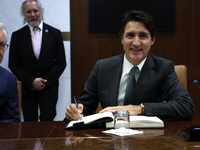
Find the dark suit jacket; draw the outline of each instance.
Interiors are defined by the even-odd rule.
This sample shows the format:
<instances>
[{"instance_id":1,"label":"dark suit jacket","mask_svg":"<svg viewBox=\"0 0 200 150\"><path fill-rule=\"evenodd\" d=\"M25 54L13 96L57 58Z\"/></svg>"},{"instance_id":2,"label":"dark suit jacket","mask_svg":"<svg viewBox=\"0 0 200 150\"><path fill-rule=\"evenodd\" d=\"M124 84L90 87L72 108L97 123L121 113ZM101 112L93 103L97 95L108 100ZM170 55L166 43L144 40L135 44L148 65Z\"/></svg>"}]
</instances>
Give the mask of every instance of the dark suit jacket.
<instances>
[{"instance_id":1,"label":"dark suit jacket","mask_svg":"<svg viewBox=\"0 0 200 150\"><path fill-rule=\"evenodd\" d=\"M142 102L145 106L145 114L149 116L157 116L165 120L173 120L192 119L194 112L194 105L191 99L189 94L183 87L179 82L176 74L174 68L174 62L158 57L149 54L145 63L142 69L138 80L136 86L132 100L131 104L138 105ZM122 70L123 58L124 54L116 56L102 60L98 60L88 80L85 85L84 89L81 95L78 100L80 103L84 104L84 115L92 114L90 113L95 110L100 100L103 109L108 106L117 106L118 92L119 86ZM166 103L163 102L165 99Z\"/></svg>"},{"instance_id":2,"label":"dark suit jacket","mask_svg":"<svg viewBox=\"0 0 200 150\"><path fill-rule=\"evenodd\" d=\"M19 118L19 101L18 96L17 81L16 77L10 72L9 71L5 69L0 66L0 122L16 122L20 121Z\"/></svg>"},{"instance_id":3,"label":"dark suit jacket","mask_svg":"<svg viewBox=\"0 0 200 150\"><path fill-rule=\"evenodd\" d=\"M66 66L65 54L63 42L62 38L61 33L59 30L52 27L44 23L43 26L42 41L41 50L39 58L39 60L37 60L34 54L31 38L30 30L28 26L28 25L20 29L12 34L9 57L9 67L11 70L22 83L23 90L24 89L29 89L33 86L32 85L33 80L37 77L41 77L45 79L47 79L47 87L44 89L49 89L53 87L57 87L58 85L58 79L64 70ZM25 91L21 92L24 96L25 92Z\"/></svg>"}]
</instances>

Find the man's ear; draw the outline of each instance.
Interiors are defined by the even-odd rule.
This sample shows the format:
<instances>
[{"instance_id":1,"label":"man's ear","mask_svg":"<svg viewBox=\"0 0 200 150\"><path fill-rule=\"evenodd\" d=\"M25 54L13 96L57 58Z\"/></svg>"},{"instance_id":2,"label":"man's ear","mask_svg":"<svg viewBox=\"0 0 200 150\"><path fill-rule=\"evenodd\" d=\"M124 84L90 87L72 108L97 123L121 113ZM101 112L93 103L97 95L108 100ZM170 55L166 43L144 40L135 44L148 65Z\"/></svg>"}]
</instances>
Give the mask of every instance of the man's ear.
<instances>
[{"instance_id":1,"label":"man's ear","mask_svg":"<svg viewBox=\"0 0 200 150\"><path fill-rule=\"evenodd\" d=\"M152 46L155 42L155 37L154 37L151 44Z\"/></svg>"}]
</instances>

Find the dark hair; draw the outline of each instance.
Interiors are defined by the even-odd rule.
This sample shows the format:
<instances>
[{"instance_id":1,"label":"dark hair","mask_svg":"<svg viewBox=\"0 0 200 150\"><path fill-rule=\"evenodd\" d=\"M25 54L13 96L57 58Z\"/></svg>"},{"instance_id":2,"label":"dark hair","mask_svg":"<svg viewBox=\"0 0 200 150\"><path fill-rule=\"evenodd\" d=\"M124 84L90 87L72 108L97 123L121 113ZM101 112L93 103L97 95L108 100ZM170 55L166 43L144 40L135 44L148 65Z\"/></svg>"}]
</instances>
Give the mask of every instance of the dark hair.
<instances>
[{"instance_id":1,"label":"dark hair","mask_svg":"<svg viewBox=\"0 0 200 150\"><path fill-rule=\"evenodd\" d=\"M152 41L153 40L156 34L156 29L154 21L154 19L146 12L145 11L133 10L134 11L130 11L124 14L123 17L119 32L120 36L123 37L126 24L130 21L133 21L142 22L147 29L149 30L151 37Z\"/></svg>"}]
</instances>

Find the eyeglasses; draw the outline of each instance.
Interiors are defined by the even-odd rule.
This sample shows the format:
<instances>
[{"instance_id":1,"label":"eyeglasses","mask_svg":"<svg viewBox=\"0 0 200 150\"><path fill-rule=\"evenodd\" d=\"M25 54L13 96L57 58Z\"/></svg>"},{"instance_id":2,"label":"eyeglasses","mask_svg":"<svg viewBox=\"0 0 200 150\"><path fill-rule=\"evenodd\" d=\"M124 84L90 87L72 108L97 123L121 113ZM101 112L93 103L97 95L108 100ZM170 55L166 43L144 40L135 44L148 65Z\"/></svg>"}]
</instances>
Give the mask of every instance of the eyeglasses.
<instances>
[{"instance_id":1,"label":"eyeglasses","mask_svg":"<svg viewBox=\"0 0 200 150\"><path fill-rule=\"evenodd\" d=\"M10 46L9 45L4 43L0 43L0 50L8 50L6 49Z\"/></svg>"}]
</instances>

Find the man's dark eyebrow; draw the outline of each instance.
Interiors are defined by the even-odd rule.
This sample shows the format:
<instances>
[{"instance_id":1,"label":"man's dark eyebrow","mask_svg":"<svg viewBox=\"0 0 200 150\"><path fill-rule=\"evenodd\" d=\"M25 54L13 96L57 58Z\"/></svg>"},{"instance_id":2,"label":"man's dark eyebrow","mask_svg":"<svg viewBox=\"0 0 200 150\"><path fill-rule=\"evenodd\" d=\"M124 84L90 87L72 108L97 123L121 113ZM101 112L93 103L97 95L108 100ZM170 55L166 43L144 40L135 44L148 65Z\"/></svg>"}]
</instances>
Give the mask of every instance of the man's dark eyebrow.
<instances>
[{"instance_id":1,"label":"man's dark eyebrow","mask_svg":"<svg viewBox=\"0 0 200 150\"><path fill-rule=\"evenodd\" d=\"M134 32L126 32L126 35L130 34L134 34Z\"/></svg>"},{"instance_id":2,"label":"man's dark eyebrow","mask_svg":"<svg viewBox=\"0 0 200 150\"><path fill-rule=\"evenodd\" d=\"M146 32L140 32L140 34L147 34L148 35L150 33Z\"/></svg>"},{"instance_id":3,"label":"man's dark eyebrow","mask_svg":"<svg viewBox=\"0 0 200 150\"><path fill-rule=\"evenodd\" d=\"M133 34L133 32L128 32L125 34Z\"/></svg>"}]
</instances>

